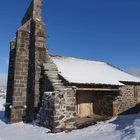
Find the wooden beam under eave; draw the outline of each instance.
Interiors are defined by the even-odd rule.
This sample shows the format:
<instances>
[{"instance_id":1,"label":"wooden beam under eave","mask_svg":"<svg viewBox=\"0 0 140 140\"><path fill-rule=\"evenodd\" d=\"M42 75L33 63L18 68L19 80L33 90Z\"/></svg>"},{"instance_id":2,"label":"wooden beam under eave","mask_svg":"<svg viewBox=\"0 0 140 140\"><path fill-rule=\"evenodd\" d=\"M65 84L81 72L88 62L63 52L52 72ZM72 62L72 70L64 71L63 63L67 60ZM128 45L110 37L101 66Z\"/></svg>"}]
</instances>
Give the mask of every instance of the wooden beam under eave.
<instances>
[{"instance_id":1,"label":"wooden beam under eave","mask_svg":"<svg viewBox=\"0 0 140 140\"><path fill-rule=\"evenodd\" d=\"M112 89L102 88L104 89L100 88L78 88L75 90L82 91L116 91L116 92L120 90L118 89Z\"/></svg>"}]
</instances>

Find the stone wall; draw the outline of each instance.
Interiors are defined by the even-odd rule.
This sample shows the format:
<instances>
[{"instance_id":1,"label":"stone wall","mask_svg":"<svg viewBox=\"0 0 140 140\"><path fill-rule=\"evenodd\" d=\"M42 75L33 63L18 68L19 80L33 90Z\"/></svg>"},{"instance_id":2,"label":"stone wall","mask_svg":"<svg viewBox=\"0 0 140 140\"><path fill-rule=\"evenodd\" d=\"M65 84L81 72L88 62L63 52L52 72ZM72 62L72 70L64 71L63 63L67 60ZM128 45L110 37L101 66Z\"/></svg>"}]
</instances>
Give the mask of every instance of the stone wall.
<instances>
[{"instance_id":1,"label":"stone wall","mask_svg":"<svg viewBox=\"0 0 140 140\"><path fill-rule=\"evenodd\" d=\"M50 129L51 129L52 132L60 132L64 130L71 130L76 128L75 123L76 123L75 118L76 120L76 107L75 109L76 103L76 92L75 88L63 86L65 85L63 83L59 76L58 71L56 66L51 59L51 57L48 57L47 62L43 65L43 69L42 88L42 95L43 93L42 103L38 116L38 118L40 125L44 126Z\"/></svg>"},{"instance_id":2,"label":"stone wall","mask_svg":"<svg viewBox=\"0 0 140 140\"><path fill-rule=\"evenodd\" d=\"M52 130L52 132L59 132L65 130L71 130L76 128L76 124L75 123L78 116L77 117L76 106L76 99L75 94L76 96L76 91L75 91L70 88L71 89L50 92L46 92L44 95L43 101L42 102L42 106L39 115L39 120L40 124ZM118 91L90 91L91 94L93 94L93 112L96 114L104 116L111 116L120 114L134 107L138 104L140 103L140 86L129 85L125 85L121 87L120 87ZM84 93L84 90L80 92ZM47 82L49 82L47 78ZM86 93L85 96L87 95Z\"/></svg>"},{"instance_id":3,"label":"stone wall","mask_svg":"<svg viewBox=\"0 0 140 140\"><path fill-rule=\"evenodd\" d=\"M18 30L17 34L16 32L16 48L15 57L14 74L13 91L12 101L11 116L11 122L15 122L22 121L22 120L24 116L23 111L24 113L24 107L26 104L26 98L27 82L28 64L28 54L29 36L29 32L21 30Z\"/></svg>"},{"instance_id":4,"label":"stone wall","mask_svg":"<svg viewBox=\"0 0 140 140\"><path fill-rule=\"evenodd\" d=\"M42 6L42 0L32 0L32 1L25 14L22 20L22 25L26 23L27 21L31 19L35 19L36 21L36 19L41 21Z\"/></svg>"},{"instance_id":5,"label":"stone wall","mask_svg":"<svg viewBox=\"0 0 140 140\"><path fill-rule=\"evenodd\" d=\"M15 40L11 43L10 59L9 68L8 81L7 92L6 109L5 114L7 118L8 118L10 122L18 122L24 120L28 121L32 121L35 117L38 111L40 106L41 100L40 94L41 94L40 82L42 77L41 76L41 66L46 62L47 58L46 37L46 33L45 26L41 20L41 0L32 0L31 6L29 8L26 14L35 14L35 17L30 16L28 20L28 17L24 22L22 26L17 31ZM37 12L38 14L35 13Z\"/></svg>"},{"instance_id":6,"label":"stone wall","mask_svg":"<svg viewBox=\"0 0 140 140\"><path fill-rule=\"evenodd\" d=\"M74 89L70 88L67 89L63 91L59 91L49 92L44 93L43 101L42 102L42 106L39 115L40 124L48 128L50 128L53 133L58 132L60 132L66 130L72 130L76 128L76 111L75 107L76 103L76 92Z\"/></svg>"},{"instance_id":7,"label":"stone wall","mask_svg":"<svg viewBox=\"0 0 140 140\"><path fill-rule=\"evenodd\" d=\"M40 99L41 91L41 82L40 82L42 77L41 76L41 66L45 63L47 59L47 54L46 56L47 51L46 46L46 40L45 27L43 23L39 21L32 20L31 23L31 32L30 39L29 54L28 79L27 99L27 104L26 115L27 121L30 121L34 119L35 118L40 106L41 98Z\"/></svg>"},{"instance_id":8,"label":"stone wall","mask_svg":"<svg viewBox=\"0 0 140 140\"><path fill-rule=\"evenodd\" d=\"M7 91L6 102L7 103L6 106L5 111L6 109L5 113L6 111L5 116L8 118L10 118L11 113L10 115L10 110L9 106L12 105L12 101L13 91L14 75L14 71L15 59L15 47L16 41L14 38L14 40L10 42L10 52L9 57L10 55L9 60L8 76Z\"/></svg>"},{"instance_id":9,"label":"stone wall","mask_svg":"<svg viewBox=\"0 0 140 140\"><path fill-rule=\"evenodd\" d=\"M113 115L116 115L124 113L130 110L129 114L130 112L131 114L131 108L133 113L134 109L135 111L135 106L137 106L140 102L140 86L134 85L125 85L121 87L120 88L120 97L119 95L113 103ZM137 111L139 111L138 109Z\"/></svg>"}]
</instances>

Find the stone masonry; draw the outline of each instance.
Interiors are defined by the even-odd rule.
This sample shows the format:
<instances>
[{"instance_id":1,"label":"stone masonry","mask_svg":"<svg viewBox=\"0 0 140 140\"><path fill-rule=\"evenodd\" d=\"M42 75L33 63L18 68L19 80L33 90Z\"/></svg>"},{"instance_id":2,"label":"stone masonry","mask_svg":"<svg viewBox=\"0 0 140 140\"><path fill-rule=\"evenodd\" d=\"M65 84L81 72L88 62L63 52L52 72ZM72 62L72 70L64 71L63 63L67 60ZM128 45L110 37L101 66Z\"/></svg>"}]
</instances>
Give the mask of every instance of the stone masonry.
<instances>
[{"instance_id":1,"label":"stone masonry","mask_svg":"<svg viewBox=\"0 0 140 140\"><path fill-rule=\"evenodd\" d=\"M36 119L40 125L50 128L52 132L60 132L66 130L71 130L76 129L76 119L78 118L78 114L76 111L76 104L77 102L76 95L82 93L87 88L87 92L93 94L93 112L99 115L104 115L109 116L118 115L123 113L140 104L140 83L124 83L124 86L98 85L86 85L82 86L80 91L77 90L78 86L73 84L69 83L61 76L59 74L57 67L54 63L49 54L48 54L46 38L46 31L44 23L43 24L41 15L42 7L42 0L32 0L32 1L24 16L22 20L22 26L18 29L16 33L16 37L11 41L10 46L9 68L8 75L7 93L6 100L5 112L5 116L10 123L18 122L23 121L27 122L31 122ZM84 97L88 95L86 93ZM107 90L105 90L107 86Z\"/></svg>"},{"instance_id":2,"label":"stone masonry","mask_svg":"<svg viewBox=\"0 0 140 140\"><path fill-rule=\"evenodd\" d=\"M140 87L139 85L131 84L127 85L129 84L127 84L121 87L120 88L120 95L116 97L118 98L115 99L115 101L113 101L113 115L118 115L123 113L131 109L133 110L131 111L135 111L131 108L133 108L138 105L140 104ZM137 112L140 110L136 110ZM129 113L131 113L130 111Z\"/></svg>"},{"instance_id":3,"label":"stone masonry","mask_svg":"<svg viewBox=\"0 0 140 140\"><path fill-rule=\"evenodd\" d=\"M32 0L32 2L25 15L22 21L22 25L18 30L16 33L16 37L11 43L11 49L10 53L8 81L7 91L6 108L5 115L7 119L11 122L18 122L23 120L24 119L28 121L29 121L33 120L37 111L39 107L40 99L40 93L39 82L41 78L41 65L45 62L46 62L47 57L46 40L45 27L42 21L41 20L41 0Z\"/></svg>"},{"instance_id":4,"label":"stone masonry","mask_svg":"<svg viewBox=\"0 0 140 140\"><path fill-rule=\"evenodd\" d=\"M69 87L65 85L64 84L60 78L58 72L56 65L53 62L49 56L46 63L44 64L43 69L44 67L43 74L43 92L44 94L42 100L42 105L39 112L38 116L39 120L39 123L44 126L51 129L52 132L60 132L66 130L72 130L76 128L76 111L75 107L76 103L76 91L75 87Z\"/></svg>"},{"instance_id":5,"label":"stone masonry","mask_svg":"<svg viewBox=\"0 0 140 140\"><path fill-rule=\"evenodd\" d=\"M76 112L75 108L76 100L76 92L75 88L71 87L66 87L60 79L57 68L49 56L47 51L46 44L46 40L45 27L41 19L41 0L32 0L32 1L22 21L22 25L19 29L16 34L16 38L11 42L11 48L10 55L9 68L7 92L6 107L5 116L11 123L23 121L30 122L36 119L38 113L38 119L40 124L46 127L51 128L52 132L59 132L65 130L71 130L76 128L75 124ZM43 93L47 91L52 94Z\"/></svg>"},{"instance_id":6,"label":"stone masonry","mask_svg":"<svg viewBox=\"0 0 140 140\"><path fill-rule=\"evenodd\" d=\"M50 129L53 133L60 132L66 130L71 130L76 129L76 119L75 102L73 102L77 99L75 97L75 93L74 89L72 89L68 88L70 89L60 91L48 92L45 93L43 98L42 105L41 110L40 108L39 118L40 122L39 122L41 125L46 127Z\"/></svg>"}]
</instances>

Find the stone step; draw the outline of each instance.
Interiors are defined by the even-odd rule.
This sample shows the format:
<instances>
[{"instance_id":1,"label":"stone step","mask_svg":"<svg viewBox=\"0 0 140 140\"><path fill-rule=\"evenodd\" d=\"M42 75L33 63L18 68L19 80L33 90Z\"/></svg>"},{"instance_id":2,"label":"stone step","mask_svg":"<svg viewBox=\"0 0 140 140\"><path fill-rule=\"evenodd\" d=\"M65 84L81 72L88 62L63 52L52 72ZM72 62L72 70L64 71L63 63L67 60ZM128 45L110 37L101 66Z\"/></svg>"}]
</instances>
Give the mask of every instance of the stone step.
<instances>
[{"instance_id":1,"label":"stone step","mask_svg":"<svg viewBox=\"0 0 140 140\"><path fill-rule=\"evenodd\" d=\"M54 66L56 65L52 62L48 62L44 64L46 65L45 66L51 65L49 66Z\"/></svg>"},{"instance_id":2,"label":"stone step","mask_svg":"<svg viewBox=\"0 0 140 140\"><path fill-rule=\"evenodd\" d=\"M53 81L58 80L58 77L48 77L49 80L53 82Z\"/></svg>"},{"instance_id":3,"label":"stone step","mask_svg":"<svg viewBox=\"0 0 140 140\"><path fill-rule=\"evenodd\" d=\"M61 85L54 85L56 86L53 85L56 90L57 89L65 88L64 85L59 86Z\"/></svg>"},{"instance_id":4,"label":"stone step","mask_svg":"<svg viewBox=\"0 0 140 140\"><path fill-rule=\"evenodd\" d=\"M51 67L49 66L43 69L46 71L57 71L57 68L55 67Z\"/></svg>"},{"instance_id":5,"label":"stone step","mask_svg":"<svg viewBox=\"0 0 140 140\"><path fill-rule=\"evenodd\" d=\"M58 86L63 86L63 83L53 83L53 86L57 87Z\"/></svg>"},{"instance_id":6,"label":"stone step","mask_svg":"<svg viewBox=\"0 0 140 140\"><path fill-rule=\"evenodd\" d=\"M50 81L53 80L57 80L59 78L56 76L48 76L48 78Z\"/></svg>"},{"instance_id":7,"label":"stone step","mask_svg":"<svg viewBox=\"0 0 140 140\"><path fill-rule=\"evenodd\" d=\"M51 79L51 82L56 83L62 83L62 81L58 79Z\"/></svg>"},{"instance_id":8,"label":"stone step","mask_svg":"<svg viewBox=\"0 0 140 140\"><path fill-rule=\"evenodd\" d=\"M56 65L52 64L45 64L44 66L44 70L53 69L51 68L56 69L57 69Z\"/></svg>"},{"instance_id":9,"label":"stone step","mask_svg":"<svg viewBox=\"0 0 140 140\"><path fill-rule=\"evenodd\" d=\"M52 72L48 71L44 73L49 76L55 76L53 75L58 76L58 74L59 73L55 72L50 71Z\"/></svg>"},{"instance_id":10,"label":"stone step","mask_svg":"<svg viewBox=\"0 0 140 140\"><path fill-rule=\"evenodd\" d=\"M51 65L55 65L54 62L49 61L45 64L48 65L48 64Z\"/></svg>"},{"instance_id":11,"label":"stone step","mask_svg":"<svg viewBox=\"0 0 140 140\"><path fill-rule=\"evenodd\" d=\"M52 64L47 64L43 67L45 68L50 67L55 67L56 69L56 65Z\"/></svg>"},{"instance_id":12,"label":"stone step","mask_svg":"<svg viewBox=\"0 0 140 140\"><path fill-rule=\"evenodd\" d=\"M57 78L58 76L58 74L56 73L47 73L47 76L52 77L56 76Z\"/></svg>"},{"instance_id":13,"label":"stone step","mask_svg":"<svg viewBox=\"0 0 140 140\"><path fill-rule=\"evenodd\" d=\"M46 71L46 74L49 75L57 75L59 74L55 71Z\"/></svg>"},{"instance_id":14,"label":"stone step","mask_svg":"<svg viewBox=\"0 0 140 140\"><path fill-rule=\"evenodd\" d=\"M47 75L50 74L56 74L58 72L56 71L46 71L43 73Z\"/></svg>"},{"instance_id":15,"label":"stone step","mask_svg":"<svg viewBox=\"0 0 140 140\"><path fill-rule=\"evenodd\" d=\"M50 75L46 74L46 75L49 79L50 80L59 80L59 79L58 75Z\"/></svg>"},{"instance_id":16,"label":"stone step","mask_svg":"<svg viewBox=\"0 0 140 140\"><path fill-rule=\"evenodd\" d=\"M65 85L61 82L53 82L51 83L55 86L62 86Z\"/></svg>"},{"instance_id":17,"label":"stone step","mask_svg":"<svg viewBox=\"0 0 140 140\"><path fill-rule=\"evenodd\" d=\"M53 60L52 61L51 59L46 62L48 63L54 63Z\"/></svg>"}]
</instances>

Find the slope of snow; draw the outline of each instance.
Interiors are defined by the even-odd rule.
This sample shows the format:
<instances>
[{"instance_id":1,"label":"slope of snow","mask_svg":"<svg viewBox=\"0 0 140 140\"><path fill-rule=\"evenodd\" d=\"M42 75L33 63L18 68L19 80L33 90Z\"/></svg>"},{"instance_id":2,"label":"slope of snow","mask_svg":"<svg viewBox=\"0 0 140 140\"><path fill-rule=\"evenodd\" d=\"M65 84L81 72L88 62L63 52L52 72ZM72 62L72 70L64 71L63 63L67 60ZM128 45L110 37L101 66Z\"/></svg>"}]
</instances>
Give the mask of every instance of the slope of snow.
<instances>
[{"instance_id":1,"label":"slope of snow","mask_svg":"<svg viewBox=\"0 0 140 140\"><path fill-rule=\"evenodd\" d=\"M73 83L78 83L97 84L101 84L120 85L124 85L119 81L134 82L140 82L140 78L133 76L114 67L104 62L94 61L87 60L74 58L70 57L55 56L53 57L52 55L52 59L58 68L59 72L59 74L65 78L68 82Z\"/></svg>"},{"instance_id":2,"label":"slope of snow","mask_svg":"<svg viewBox=\"0 0 140 140\"><path fill-rule=\"evenodd\" d=\"M125 116L116 117L111 119L111 120L103 122L101 122L97 124L83 129L75 130L69 133L61 132L63 133L54 134L48 133L49 130L45 128L36 126L34 125L21 123L13 124L5 124L4 119L4 108L1 104L5 102L5 98L2 97L4 96L0 96L0 140L140 140L140 114L131 115Z\"/></svg>"},{"instance_id":3,"label":"slope of snow","mask_svg":"<svg viewBox=\"0 0 140 140\"><path fill-rule=\"evenodd\" d=\"M4 114L4 106L3 105L5 104L6 94L6 88L2 88L1 86L0 91L0 118L3 118Z\"/></svg>"}]
</instances>

